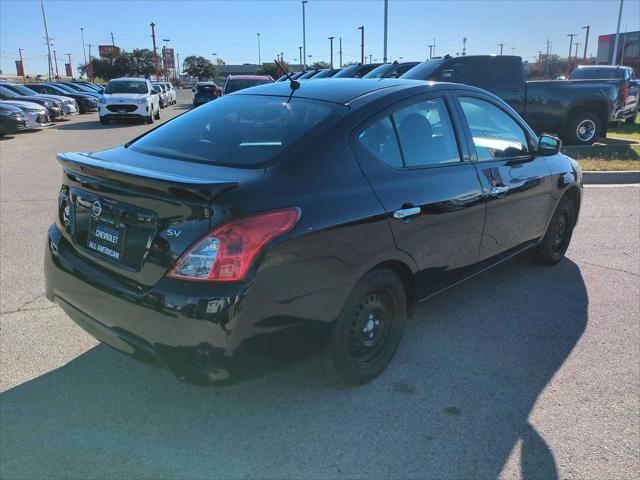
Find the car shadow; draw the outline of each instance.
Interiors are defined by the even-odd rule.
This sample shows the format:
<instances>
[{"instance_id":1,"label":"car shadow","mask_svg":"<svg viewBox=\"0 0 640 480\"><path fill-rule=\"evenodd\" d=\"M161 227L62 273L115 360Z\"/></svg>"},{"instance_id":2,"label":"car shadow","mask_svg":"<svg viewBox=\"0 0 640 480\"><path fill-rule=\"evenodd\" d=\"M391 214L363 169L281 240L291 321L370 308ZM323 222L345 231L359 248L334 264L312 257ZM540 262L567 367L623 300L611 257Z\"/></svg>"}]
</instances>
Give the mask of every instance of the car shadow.
<instances>
[{"instance_id":1,"label":"car shadow","mask_svg":"<svg viewBox=\"0 0 640 480\"><path fill-rule=\"evenodd\" d=\"M0 394L2 473L5 478L167 478L171 477L266 478L390 478L497 479L515 447L520 446L520 477L526 480L559 478L552 449L528 421L534 403L577 344L587 325L588 296L579 267L568 259L552 268L535 266L521 257L425 302L409 322L399 351L386 372L369 384L354 388L336 386L317 371L315 359L228 387L201 387L178 382L164 370L134 361L103 346L93 348L62 367Z\"/></svg>"}]
</instances>

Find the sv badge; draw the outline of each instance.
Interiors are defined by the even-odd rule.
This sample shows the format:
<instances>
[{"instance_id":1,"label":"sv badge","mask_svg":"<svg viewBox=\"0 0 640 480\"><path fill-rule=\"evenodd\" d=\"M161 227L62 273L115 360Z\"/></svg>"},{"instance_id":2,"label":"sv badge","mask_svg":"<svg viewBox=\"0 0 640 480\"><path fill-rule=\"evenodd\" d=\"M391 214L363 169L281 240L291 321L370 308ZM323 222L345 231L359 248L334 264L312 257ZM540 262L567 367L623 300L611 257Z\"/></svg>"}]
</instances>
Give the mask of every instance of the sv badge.
<instances>
[{"instance_id":1,"label":"sv badge","mask_svg":"<svg viewBox=\"0 0 640 480\"><path fill-rule=\"evenodd\" d=\"M167 231L167 235L171 237L176 237L176 238L180 236L182 232L179 230L172 229L168 229Z\"/></svg>"}]
</instances>

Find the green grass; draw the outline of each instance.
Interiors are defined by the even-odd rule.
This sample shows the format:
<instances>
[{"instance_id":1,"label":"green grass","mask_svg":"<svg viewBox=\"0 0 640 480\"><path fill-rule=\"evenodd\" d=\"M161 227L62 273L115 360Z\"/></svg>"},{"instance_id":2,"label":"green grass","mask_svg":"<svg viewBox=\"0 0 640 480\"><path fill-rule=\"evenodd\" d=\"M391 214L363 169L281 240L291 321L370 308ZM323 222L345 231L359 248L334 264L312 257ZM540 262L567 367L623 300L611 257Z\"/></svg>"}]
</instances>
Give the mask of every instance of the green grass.
<instances>
[{"instance_id":1,"label":"green grass","mask_svg":"<svg viewBox=\"0 0 640 480\"><path fill-rule=\"evenodd\" d=\"M631 170L636 171L640 170L640 160L611 160L591 159L587 158L585 159L579 159L578 161L584 171L627 171Z\"/></svg>"},{"instance_id":2,"label":"green grass","mask_svg":"<svg viewBox=\"0 0 640 480\"><path fill-rule=\"evenodd\" d=\"M635 141L640 143L640 114L636 119L635 124L628 124L624 122L621 122L618 127L610 128L607 135L608 138L621 139Z\"/></svg>"}]
</instances>

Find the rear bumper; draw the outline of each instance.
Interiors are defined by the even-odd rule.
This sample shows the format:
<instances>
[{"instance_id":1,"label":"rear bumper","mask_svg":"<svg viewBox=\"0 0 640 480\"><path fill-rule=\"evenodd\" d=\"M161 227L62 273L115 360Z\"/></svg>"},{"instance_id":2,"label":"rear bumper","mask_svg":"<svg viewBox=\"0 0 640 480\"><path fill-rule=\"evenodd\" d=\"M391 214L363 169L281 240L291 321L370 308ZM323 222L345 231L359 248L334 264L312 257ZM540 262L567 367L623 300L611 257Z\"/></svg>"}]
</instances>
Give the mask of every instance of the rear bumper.
<instances>
[{"instance_id":1,"label":"rear bumper","mask_svg":"<svg viewBox=\"0 0 640 480\"><path fill-rule=\"evenodd\" d=\"M330 322L302 318L293 314L300 311L299 301L278 302L257 284L203 284L165 278L147 291L137 292L125 290L105 271L82 259L54 225L49 230L45 259L46 297L57 304L80 326L100 341L120 351L141 359L154 361L167 368L179 378L187 381L206 384L232 381L253 376L315 353L324 343ZM331 292L319 292L316 299L318 307L330 301ZM308 304L309 298L302 301Z\"/></svg>"}]
</instances>

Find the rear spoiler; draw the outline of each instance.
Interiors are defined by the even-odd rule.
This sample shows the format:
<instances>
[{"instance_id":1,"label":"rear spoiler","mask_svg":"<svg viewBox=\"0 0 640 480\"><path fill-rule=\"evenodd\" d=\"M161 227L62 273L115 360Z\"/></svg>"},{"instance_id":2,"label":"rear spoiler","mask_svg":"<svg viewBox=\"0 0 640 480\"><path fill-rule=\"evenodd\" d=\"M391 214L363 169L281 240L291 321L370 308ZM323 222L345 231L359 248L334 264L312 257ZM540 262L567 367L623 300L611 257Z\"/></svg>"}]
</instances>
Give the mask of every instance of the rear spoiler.
<instances>
[{"instance_id":1,"label":"rear spoiler","mask_svg":"<svg viewBox=\"0 0 640 480\"><path fill-rule=\"evenodd\" d=\"M241 181L220 181L209 179L195 178L177 175L165 172L138 167L121 163L116 163L92 157L90 153L65 152L57 155L58 161L62 164L65 174L69 175L101 179L162 192L170 196L181 198L192 197L202 200L210 201L215 197L225 191L240 185Z\"/></svg>"}]
</instances>

